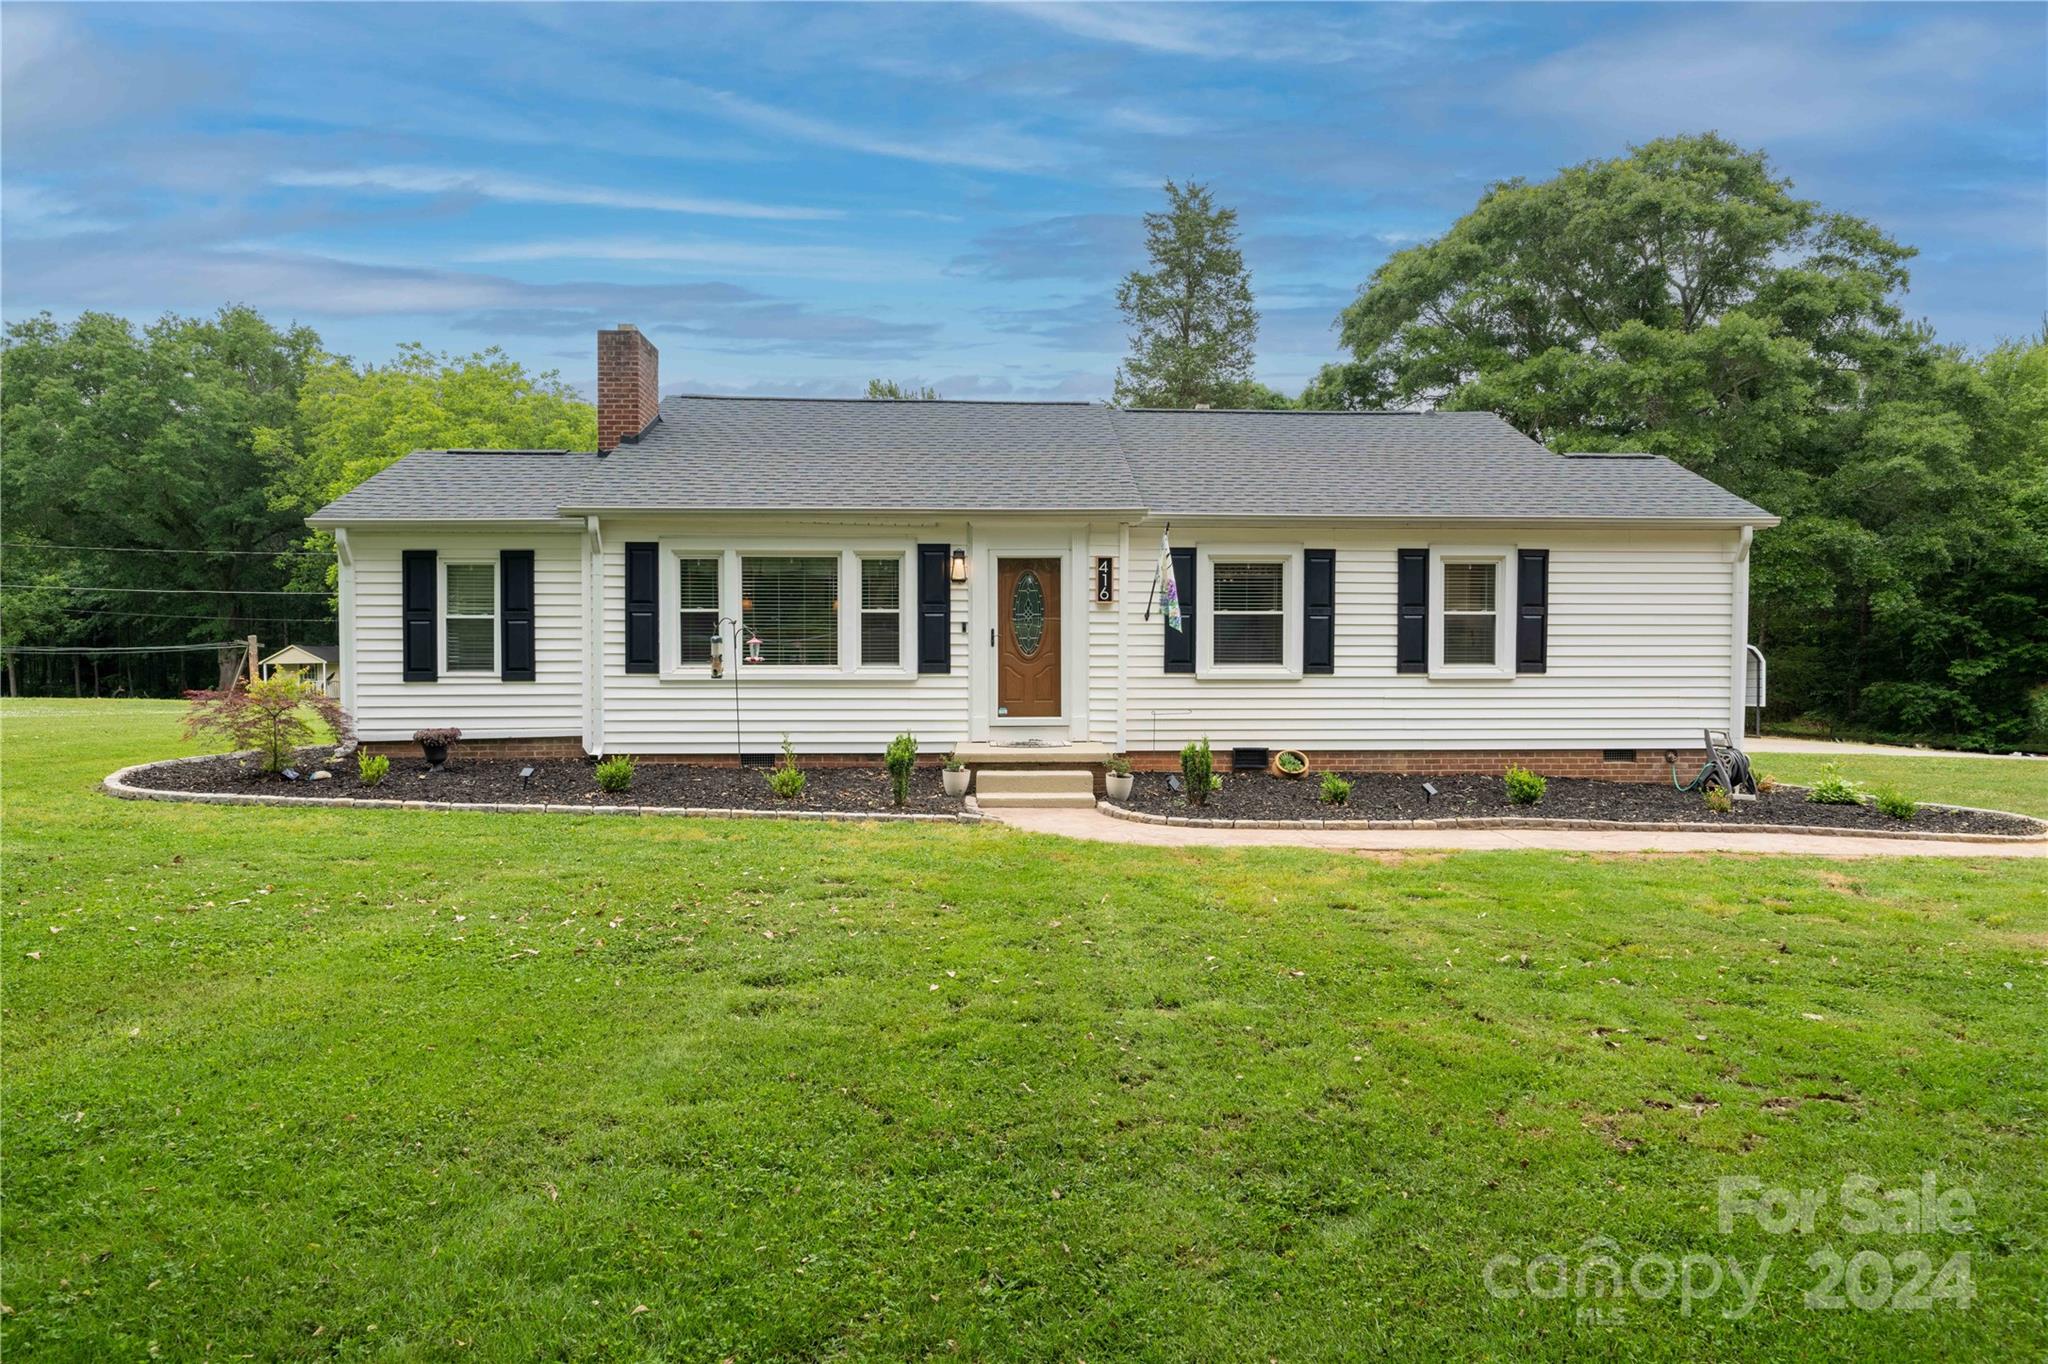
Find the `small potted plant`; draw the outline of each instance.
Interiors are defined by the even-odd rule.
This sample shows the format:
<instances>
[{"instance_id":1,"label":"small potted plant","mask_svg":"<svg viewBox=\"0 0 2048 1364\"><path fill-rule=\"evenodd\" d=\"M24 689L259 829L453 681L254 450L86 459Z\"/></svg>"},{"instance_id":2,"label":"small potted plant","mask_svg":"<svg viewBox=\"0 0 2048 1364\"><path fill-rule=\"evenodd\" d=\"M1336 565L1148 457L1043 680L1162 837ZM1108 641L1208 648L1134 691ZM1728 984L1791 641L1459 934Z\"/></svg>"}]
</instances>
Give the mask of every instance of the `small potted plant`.
<instances>
[{"instance_id":1,"label":"small potted plant","mask_svg":"<svg viewBox=\"0 0 2048 1364\"><path fill-rule=\"evenodd\" d=\"M1118 801L1125 801L1130 798L1134 784L1134 775L1130 761L1125 755L1115 755L1106 760L1105 790L1109 798Z\"/></svg>"},{"instance_id":2,"label":"small potted plant","mask_svg":"<svg viewBox=\"0 0 2048 1364\"><path fill-rule=\"evenodd\" d=\"M412 738L418 743L430 767L439 767L445 763L451 746L459 740L461 732L457 727L419 729Z\"/></svg>"},{"instance_id":3,"label":"small potted plant","mask_svg":"<svg viewBox=\"0 0 2048 1364\"><path fill-rule=\"evenodd\" d=\"M1271 770L1274 775L1290 779L1303 777L1309 769L1308 761L1304 752L1289 749L1277 752L1272 759Z\"/></svg>"},{"instance_id":4,"label":"small potted plant","mask_svg":"<svg viewBox=\"0 0 2048 1364\"><path fill-rule=\"evenodd\" d=\"M942 774L943 788L947 796L956 798L966 796L969 788L971 775L964 762L956 753L949 753L945 760Z\"/></svg>"}]
</instances>

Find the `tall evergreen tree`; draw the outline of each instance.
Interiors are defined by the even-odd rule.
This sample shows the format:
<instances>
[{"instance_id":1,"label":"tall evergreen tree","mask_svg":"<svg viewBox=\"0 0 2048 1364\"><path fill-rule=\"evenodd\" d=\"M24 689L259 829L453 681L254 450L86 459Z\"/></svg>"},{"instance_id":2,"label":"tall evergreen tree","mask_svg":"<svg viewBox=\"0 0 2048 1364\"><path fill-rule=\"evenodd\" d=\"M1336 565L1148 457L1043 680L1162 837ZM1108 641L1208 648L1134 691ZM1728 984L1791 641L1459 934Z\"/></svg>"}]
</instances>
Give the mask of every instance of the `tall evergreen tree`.
<instances>
[{"instance_id":1,"label":"tall evergreen tree","mask_svg":"<svg viewBox=\"0 0 2048 1364\"><path fill-rule=\"evenodd\" d=\"M1130 330L1130 352L1115 379L1115 400L1131 406L1181 407L1242 405L1257 391L1251 373L1258 323L1248 271L1239 248L1236 210L1217 207L1206 185L1165 183L1168 209L1144 215L1149 271L1130 272L1118 287L1117 304Z\"/></svg>"}]
</instances>

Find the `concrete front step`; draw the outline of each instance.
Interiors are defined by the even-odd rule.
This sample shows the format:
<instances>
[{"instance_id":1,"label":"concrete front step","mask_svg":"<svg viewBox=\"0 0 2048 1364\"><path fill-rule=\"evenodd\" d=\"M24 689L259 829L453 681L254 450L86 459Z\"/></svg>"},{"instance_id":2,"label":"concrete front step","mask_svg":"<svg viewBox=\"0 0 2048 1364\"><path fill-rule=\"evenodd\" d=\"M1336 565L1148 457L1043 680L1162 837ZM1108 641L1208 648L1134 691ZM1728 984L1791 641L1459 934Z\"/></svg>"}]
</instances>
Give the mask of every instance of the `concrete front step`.
<instances>
[{"instance_id":1,"label":"concrete front step","mask_svg":"<svg viewBox=\"0 0 2048 1364\"><path fill-rule=\"evenodd\" d=\"M1092 773L1084 769L980 769L975 773L974 789L977 800L984 808L1093 808L1095 801Z\"/></svg>"}]
</instances>

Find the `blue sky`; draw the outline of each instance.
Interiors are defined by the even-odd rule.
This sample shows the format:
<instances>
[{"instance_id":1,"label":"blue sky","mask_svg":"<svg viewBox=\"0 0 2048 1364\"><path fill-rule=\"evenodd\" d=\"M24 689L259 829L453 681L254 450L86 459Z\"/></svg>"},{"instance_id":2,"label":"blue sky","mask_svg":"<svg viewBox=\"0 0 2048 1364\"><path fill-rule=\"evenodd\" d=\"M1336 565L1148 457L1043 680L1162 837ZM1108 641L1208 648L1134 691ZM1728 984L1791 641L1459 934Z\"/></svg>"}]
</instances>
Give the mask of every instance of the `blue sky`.
<instances>
[{"instance_id":1,"label":"blue sky","mask_svg":"<svg viewBox=\"0 0 2048 1364\"><path fill-rule=\"evenodd\" d=\"M1139 221L1166 176L1203 180L1238 210L1262 315L1259 376L1291 392L1337 351L1332 319L1388 253L1441 232L1495 179L1534 177L1660 134L1712 129L1768 151L1805 197L1866 217L1920 249L1908 311L1972 347L2039 329L2048 301L2048 6L1398 6L883 5L452 7L434 5L6 6L0 13L4 76L0 312L110 310L140 319L238 301L317 327L333 350L382 361L404 340L464 352L492 344L581 385L592 377L595 328L632 320L654 337L668 391L850 393L873 374L933 383L947 396L1104 397L1124 343L1112 287L1139 259Z\"/></svg>"}]
</instances>

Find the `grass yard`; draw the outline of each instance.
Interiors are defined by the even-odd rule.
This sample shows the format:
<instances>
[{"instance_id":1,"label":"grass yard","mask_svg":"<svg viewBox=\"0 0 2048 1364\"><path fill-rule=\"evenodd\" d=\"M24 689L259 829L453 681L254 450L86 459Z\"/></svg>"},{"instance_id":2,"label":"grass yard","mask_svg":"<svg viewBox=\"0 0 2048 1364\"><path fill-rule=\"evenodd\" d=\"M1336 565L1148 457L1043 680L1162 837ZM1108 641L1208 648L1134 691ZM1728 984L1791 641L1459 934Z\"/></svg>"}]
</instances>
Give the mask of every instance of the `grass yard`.
<instances>
[{"instance_id":1,"label":"grass yard","mask_svg":"<svg viewBox=\"0 0 2048 1364\"><path fill-rule=\"evenodd\" d=\"M2036 861L1605 858L1544 854L1364 857L1270 850L1186 851L1075 844L991 829L218 808L114 802L92 788L115 765L183 751L169 704L21 702L4 706L4 1185L0 1345L9 1359L1187 1360L2040 1358L2047 1351L2048 875ZM1916 1189L1924 1172L1973 1198L1968 1230L1847 1232L1836 1193L1849 1175ZM1831 1191L1810 1235L1717 1225L1717 1178ZM1596 1255L1727 1276L1716 1295L1579 1297L1580 1269ZM1906 1299L1916 1256L1968 1256L1973 1301ZM1807 1307L1830 1253L1863 1259L1840 1308ZM1563 1257L1564 1296L1530 1296L1525 1268L1548 1251ZM1741 1317L1731 1263L1751 1280L1772 1256L1753 1308Z\"/></svg>"},{"instance_id":2,"label":"grass yard","mask_svg":"<svg viewBox=\"0 0 2048 1364\"><path fill-rule=\"evenodd\" d=\"M1780 780L1808 786L1818 779L1825 763L1836 761L1844 777L1868 787L1891 783L1916 800L1990 808L2048 818L2048 762L1985 756L1901 756L1846 753L1836 760L1824 754L1765 752L1751 754L1756 769Z\"/></svg>"}]
</instances>

